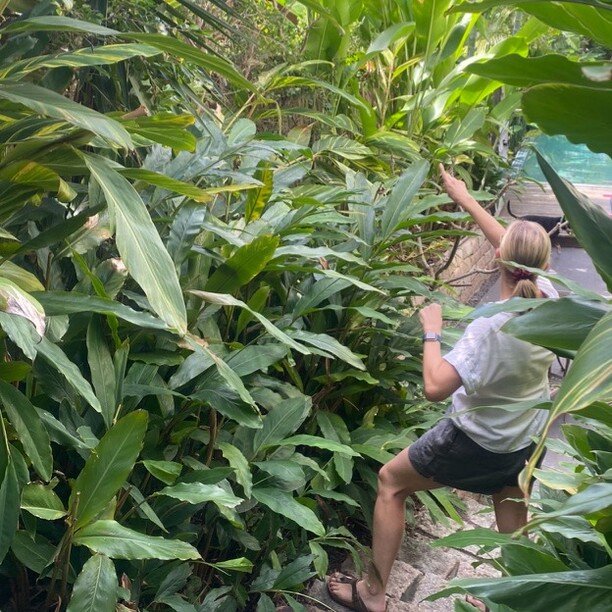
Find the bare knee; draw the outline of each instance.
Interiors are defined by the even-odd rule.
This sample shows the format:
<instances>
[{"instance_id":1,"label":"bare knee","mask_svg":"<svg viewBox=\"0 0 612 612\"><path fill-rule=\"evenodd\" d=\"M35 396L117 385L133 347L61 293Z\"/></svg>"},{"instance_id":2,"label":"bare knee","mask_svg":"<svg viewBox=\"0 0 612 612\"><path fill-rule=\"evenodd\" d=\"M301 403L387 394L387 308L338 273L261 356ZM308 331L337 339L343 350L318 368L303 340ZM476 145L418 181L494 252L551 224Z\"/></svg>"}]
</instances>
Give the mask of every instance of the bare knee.
<instances>
[{"instance_id":1,"label":"bare knee","mask_svg":"<svg viewBox=\"0 0 612 612\"><path fill-rule=\"evenodd\" d=\"M404 502L409 493L406 489L399 485L392 474L392 470L387 463L380 468L378 475L378 484L377 493L380 498L393 501L398 500Z\"/></svg>"}]
</instances>

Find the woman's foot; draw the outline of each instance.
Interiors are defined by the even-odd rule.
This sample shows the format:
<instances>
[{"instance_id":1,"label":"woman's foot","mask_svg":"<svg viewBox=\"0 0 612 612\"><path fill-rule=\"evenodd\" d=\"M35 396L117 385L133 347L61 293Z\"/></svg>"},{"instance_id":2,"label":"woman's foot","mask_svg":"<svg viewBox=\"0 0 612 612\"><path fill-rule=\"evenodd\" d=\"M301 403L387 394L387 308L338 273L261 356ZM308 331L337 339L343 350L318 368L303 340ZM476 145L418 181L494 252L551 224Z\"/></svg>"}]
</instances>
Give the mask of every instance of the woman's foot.
<instances>
[{"instance_id":1,"label":"woman's foot","mask_svg":"<svg viewBox=\"0 0 612 612\"><path fill-rule=\"evenodd\" d=\"M482 612L488 612L488 608L485 603L475 597L471 595L466 595L466 602L476 608Z\"/></svg>"},{"instance_id":2,"label":"woman's foot","mask_svg":"<svg viewBox=\"0 0 612 612\"><path fill-rule=\"evenodd\" d=\"M327 587L332 598L337 602L351 609L362 611L364 609L368 612L385 612L386 606L386 597L384 591L378 593L372 594L368 588L365 579L356 581L356 585L354 586L355 580L341 574L335 572L328 580ZM363 609L359 607L359 602L354 602L354 588L356 588L356 592L359 599L363 605Z\"/></svg>"}]
</instances>

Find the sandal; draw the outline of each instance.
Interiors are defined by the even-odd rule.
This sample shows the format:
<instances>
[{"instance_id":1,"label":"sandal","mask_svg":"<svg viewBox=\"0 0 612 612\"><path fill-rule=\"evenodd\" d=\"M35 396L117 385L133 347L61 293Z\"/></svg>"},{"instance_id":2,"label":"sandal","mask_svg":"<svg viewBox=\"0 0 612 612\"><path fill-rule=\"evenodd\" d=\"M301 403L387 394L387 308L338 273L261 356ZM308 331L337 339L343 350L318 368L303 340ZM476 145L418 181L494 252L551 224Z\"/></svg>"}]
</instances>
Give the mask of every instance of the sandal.
<instances>
[{"instance_id":1,"label":"sandal","mask_svg":"<svg viewBox=\"0 0 612 612\"><path fill-rule=\"evenodd\" d=\"M357 589L357 583L362 579L341 574L337 574L336 581L342 583L351 585L351 602L349 603L343 601L329 589L329 580L327 583L328 594L333 601L344 607L357 612L370 612L366 606Z\"/></svg>"}]
</instances>

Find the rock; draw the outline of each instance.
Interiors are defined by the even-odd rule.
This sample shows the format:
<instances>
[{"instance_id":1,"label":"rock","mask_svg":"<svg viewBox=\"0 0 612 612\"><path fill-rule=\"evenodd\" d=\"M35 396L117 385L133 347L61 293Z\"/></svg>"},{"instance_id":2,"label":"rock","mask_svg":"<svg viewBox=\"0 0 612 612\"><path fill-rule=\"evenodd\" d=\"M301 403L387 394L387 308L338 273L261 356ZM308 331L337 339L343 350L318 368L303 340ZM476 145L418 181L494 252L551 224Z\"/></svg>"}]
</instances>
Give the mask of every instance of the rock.
<instances>
[{"instance_id":1,"label":"rock","mask_svg":"<svg viewBox=\"0 0 612 612\"><path fill-rule=\"evenodd\" d=\"M427 611L446 612L453 609L453 605L450 598L446 598L433 601L424 601L425 598L445 588L448 581L441 576L434 574L423 574L422 578L418 583L414 591L405 593L402 599L417 606L419 611Z\"/></svg>"},{"instance_id":2,"label":"rock","mask_svg":"<svg viewBox=\"0 0 612 612\"><path fill-rule=\"evenodd\" d=\"M423 576L421 572L409 564L402 561L395 561L387 585L387 595L392 598L397 599L402 599L403 594L410 589L416 583L420 582Z\"/></svg>"}]
</instances>

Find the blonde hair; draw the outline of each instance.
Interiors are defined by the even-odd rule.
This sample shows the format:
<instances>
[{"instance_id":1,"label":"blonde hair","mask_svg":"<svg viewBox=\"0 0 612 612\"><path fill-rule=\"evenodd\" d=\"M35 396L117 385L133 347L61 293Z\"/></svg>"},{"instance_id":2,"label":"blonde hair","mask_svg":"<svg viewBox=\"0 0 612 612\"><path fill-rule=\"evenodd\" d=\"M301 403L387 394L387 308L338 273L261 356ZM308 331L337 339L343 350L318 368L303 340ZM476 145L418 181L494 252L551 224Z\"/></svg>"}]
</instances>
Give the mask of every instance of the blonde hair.
<instances>
[{"instance_id":1,"label":"blonde hair","mask_svg":"<svg viewBox=\"0 0 612 612\"><path fill-rule=\"evenodd\" d=\"M512 223L506 230L499 247L499 254L502 261L508 261L531 268L545 269L549 262L551 254L551 246L550 237L542 226L534 222L519 220ZM510 266L502 264L502 272L514 287L513 296L528 298L540 297L541 294L536 284L536 275L520 267Z\"/></svg>"}]
</instances>

